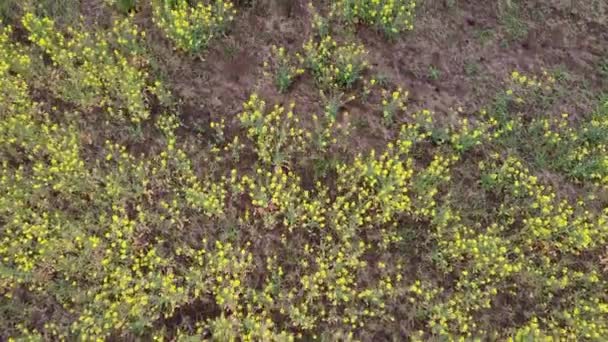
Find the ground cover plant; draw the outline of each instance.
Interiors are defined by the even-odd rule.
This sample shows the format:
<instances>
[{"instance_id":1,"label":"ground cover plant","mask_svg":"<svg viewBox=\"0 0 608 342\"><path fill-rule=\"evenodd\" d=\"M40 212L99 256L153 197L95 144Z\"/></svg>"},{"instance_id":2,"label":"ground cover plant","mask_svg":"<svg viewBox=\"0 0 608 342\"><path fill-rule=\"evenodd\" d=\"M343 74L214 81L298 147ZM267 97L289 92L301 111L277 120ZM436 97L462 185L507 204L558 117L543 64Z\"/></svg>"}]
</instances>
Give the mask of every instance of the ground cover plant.
<instances>
[{"instance_id":1,"label":"ground cover plant","mask_svg":"<svg viewBox=\"0 0 608 342\"><path fill-rule=\"evenodd\" d=\"M272 1L93 0L78 4L63 0L8 1L0 9L0 341L82 340L303 341L499 340L504 341L607 340L608 332L608 8L597 2L564 4L559 1L500 0L493 4L458 1Z\"/></svg>"}]
</instances>

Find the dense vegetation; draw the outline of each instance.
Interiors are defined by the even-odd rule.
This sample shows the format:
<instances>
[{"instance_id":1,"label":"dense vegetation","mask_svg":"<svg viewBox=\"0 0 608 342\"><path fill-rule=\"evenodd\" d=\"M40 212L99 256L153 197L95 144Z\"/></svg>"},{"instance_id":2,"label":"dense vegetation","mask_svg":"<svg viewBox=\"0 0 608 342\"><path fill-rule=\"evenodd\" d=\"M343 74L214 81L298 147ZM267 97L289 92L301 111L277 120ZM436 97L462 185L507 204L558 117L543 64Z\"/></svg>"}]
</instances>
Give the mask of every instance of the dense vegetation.
<instances>
[{"instance_id":1,"label":"dense vegetation","mask_svg":"<svg viewBox=\"0 0 608 342\"><path fill-rule=\"evenodd\" d=\"M188 127L162 64L154 56L154 39L165 39L176 56L199 59L211 45L229 36L239 13L260 5L219 0L207 1L166 0L136 1L110 0L102 5L112 15L108 26L87 24L84 18L57 15L47 1L37 7L16 3L5 5L0 43L0 340L84 340L129 339L246 341L337 340L562 340L608 340L608 96L598 96L590 113L552 113L547 105L564 84L552 69L535 74L511 69L496 95L480 109L455 109L448 118L427 109L409 109L407 88L377 76L365 45L350 32L360 26L379 32L377 39L393 40L414 33L416 2L405 0L343 0L308 6L310 32L300 47L271 46L260 74L287 102L263 95L253 88L237 113L221 113L198 132ZM390 137L374 148L356 149L354 142L367 130L343 108L354 102L365 102ZM297 83L309 80L319 94L319 112L305 112L289 94ZM142 25L162 36L152 39Z\"/></svg>"}]
</instances>

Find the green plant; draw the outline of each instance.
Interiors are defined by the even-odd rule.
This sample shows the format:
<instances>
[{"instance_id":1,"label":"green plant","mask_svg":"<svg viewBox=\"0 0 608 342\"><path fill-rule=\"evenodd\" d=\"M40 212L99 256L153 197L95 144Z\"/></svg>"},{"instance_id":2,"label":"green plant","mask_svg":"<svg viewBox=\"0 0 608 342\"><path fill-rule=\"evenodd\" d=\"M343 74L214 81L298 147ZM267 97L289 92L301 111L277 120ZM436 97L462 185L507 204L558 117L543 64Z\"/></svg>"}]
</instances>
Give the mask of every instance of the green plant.
<instances>
[{"instance_id":1,"label":"green plant","mask_svg":"<svg viewBox=\"0 0 608 342\"><path fill-rule=\"evenodd\" d=\"M458 3L457 1L459 0L446 0L445 3L447 7L451 9L456 7Z\"/></svg>"},{"instance_id":2,"label":"green plant","mask_svg":"<svg viewBox=\"0 0 608 342\"><path fill-rule=\"evenodd\" d=\"M304 69L301 68L302 58L299 54L292 56L288 53L284 47L271 46L271 56L270 63L265 61L265 68L273 77L275 85L280 93L286 93L296 78L300 75L304 73Z\"/></svg>"},{"instance_id":3,"label":"green plant","mask_svg":"<svg viewBox=\"0 0 608 342\"><path fill-rule=\"evenodd\" d=\"M506 33L511 41L517 41L523 39L528 33L528 28L525 22L521 18L521 13L520 6L517 2L509 0L500 0L499 5L500 9L499 9L501 17L500 20L504 28Z\"/></svg>"},{"instance_id":4,"label":"green plant","mask_svg":"<svg viewBox=\"0 0 608 342\"><path fill-rule=\"evenodd\" d=\"M325 17L319 14L312 3L311 1L308 5L309 12L312 14L312 26L316 32L319 38L323 38L327 36L331 33L330 18Z\"/></svg>"},{"instance_id":5,"label":"green plant","mask_svg":"<svg viewBox=\"0 0 608 342\"><path fill-rule=\"evenodd\" d=\"M480 66L477 62L473 61L469 61L465 63L464 68L465 73L470 77L474 76L478 74L480 70Z\"/></svg>"},{"instance_id":6,"label":"green plant","mask_svg":"<svg viewBox=\"0 0 608 342\"><path fill-rule=\"evenodd\" d=\"M438 81L441 76L441 72L438 68L433 65L430 65L428 70L428 74L430 79L436 81L437 79Z\"/></svg>"},{"instance_id":7,"label":"green plant","mask_svg":"<svg viewBox=\"0 0 608 342\"><path fill-rule=\"evenodd\" d=\"M345 20L346 22L353 23L361 22L377 28L383 32L389 37L393 37L402 32L413 29L413 21L416 1L412 0L390 0L386 1L366 0L341 0L335 2L332 8L334 13Z\"/></svg>"},{"instance_id":8,"label":"green plant","mask_svg":"<svg viewBox=\"0 0 608 342\"><path fill-rule=\"evenodd\" d=\"M279 166L289 161L289 157L297 151L301 150L305 137L302 130L298 128L299 118L295 117L293 110L295 104L291 104L287 113L283 107L276 106L269 111L266 108L266 102L254 93L244 105L244 109L239 117L241 124L247 131L247 136L254 142L258 156L262 162Z\"/></svg>"},{"instance_id":9,"label":"green plant","mask_svg":"<svg viewBox=\"0 0 608 342\"><path fill-rule=\"evenodd\" d=\"M79 10L79 2L76 0L6 0L0 3L0 20L13 24L17 22L24 13L28 12L32 12L40 16L53 18L52 19L61 26L70 25L78 22Z\"/></svg>"},{"instance_id":10,"label":"green plant","mask_svg":"<svg viewBox=\"0 0 608 342\"><path fill-rule=\"evenodd\" d=\"M490 29L478 29L474 31L475 38L479 41L481 45L486 45L492 39L494 35L494 31Z\"/></svg>"},{"instance_id":11,"label":"green plant","mask_svg":"<svg viewBox=\"0 0 608 342\"><path fill-rule=\"evenodd\" d=\"M132 11L136 8L138 0L106 0L109 4L116 7L120 12L124 13L128 13Z\"/></svg>"},{"instance_id":12,"label":"green plant","mask_svg":"<svg viewBox=\"0 0 608 342\"><path fill-rule=\"evenodd\" d=\"M347 97L343 92L330 92L327 95L324 91L320 91L321 97L325 106L324 105L325 114L333 118L337 118L340 110L345 105L350 101L351 101L356 97L352 96Z\"/></svg>"},{"instance_id":13,"label":"green plant","mask_svg":"<svg viewBox=\"0 0 608 342\"><path fill-rule=\"evenodd\" d=\"M401 88L399 88L392 92L383 90L382 99L382 112L385 126L389 126L394 123L395 115L399 112L406 111L406 102L408 93Z\"/></svg>"},{"instance_id":14,"label":"green plant","mask_svg":"<svg viewBox=\"0 0 608 342\"><path fill-rule=\"evenodd\" d=\"M3 1L0 5L0 20L5 23L9 22L9 23L16 19L15 17L17 12L19 8L18 6L19 2L15 1Z\"/></svg>"},{"instance_id":15,"label":"green plant","mask_svg":"<svg viewBox=\"0 0 608 342\"><path fill-rule=\"evenodd\" d=\"M470 119L464 118L460 120L458 128L452 130L450 141L455 150L460 153L464 153L477 146L481 146L486 140L492 140L488 133L499 123L494 120L490 120L478 123L475 125L471 124ZM487 114L484 110L479 113L480 117L485 117Z\"/></svg>"},{"instance_id":16,"label":"green plant","mask_svg":"<svg viewBox=\"0 0 608 342\"><path fill-rule=\"evenodd\" d=\"M188 0L154 0L152 3L154 16L153 17L154 21L175 44L179 48L193 54L199 53L205 50L212 39L226 32L236 13L232 2L224 0L214 0L201 2L197 2L196 5L191 5Z\"/></svg>"},{"instance_id":17,"label":"green plant","mask_svg":"<svg viewBox=\"0 0 608 342\"><path fill-rule=\"evenodd\" d=\"M608 58L604 58L599 64L598 67L600 75L605 79L608 80Z\"/></svg>"},{"instance_id":18,"label":"green plant","mask_svg":"<svg viewBox=\"0 0 608 342\"><path fill-rule=\"evenodd\" d=\"M147 72L140 70L146 63L138 44L138 37L145 35L129 18L116 22L112 30L98 33L93 35L86 31L68 28L68 36L56 31L54 21L48 18L40 18L28 12L23 19L23 24L29 33L28 39L46 53L58 68L56 83L52 89L64 100L72 101L85 111L97 106L103 108L110 117L122 120L127 119L136 124L148 118L149 114L146 104L145 92L149 90L155 93L160 91L160 82L150 82Z\"/></svg>"},{"instance_id":19,"label":"green plant","mask_svg":"<svg viewBox=\"0 0 608 342\"><path fill-rule=\"evenodd\" d=\"M525 122L522 117L507 118L512 109L529 101L536 101L539 92L550 91L555 80L552 76L546 73L540 78L533 76L527 76L516 71L511 74L512 83L497 105L494 114L501 132L499 141L519 150L541 167L561 172L578 181L584 181L593 182L600 186L605 186L608 179L605 165L606 161L604 157L606 146L606 112L601 102L597 110L587 118L580 121L578 125L574 126L569 123L569 114L564 112L561 116L545 117L537 117ZM531 144L522 145L517 142L523 140L530 141Z\"/></svg>"}]
</instances>

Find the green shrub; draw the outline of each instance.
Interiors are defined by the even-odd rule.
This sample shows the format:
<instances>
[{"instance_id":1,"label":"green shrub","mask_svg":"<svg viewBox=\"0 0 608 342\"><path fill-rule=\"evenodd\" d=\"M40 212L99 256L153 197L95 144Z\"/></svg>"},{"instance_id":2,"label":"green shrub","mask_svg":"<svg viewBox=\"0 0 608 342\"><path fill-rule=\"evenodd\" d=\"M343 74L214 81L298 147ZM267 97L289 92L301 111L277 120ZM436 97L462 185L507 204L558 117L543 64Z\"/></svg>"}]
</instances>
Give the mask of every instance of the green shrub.
<instances>
[{"instance_id":1,"label":"green shrub","mask_svg":"<svg viewBox=\"0 0 608 342\"><path fill-rule=\"evenodd\" d=\"M346 21L350 23L364 23L377 28L383 32L389 37L393 37L398 34L413 29L414 12L416 5L416 0L339 0L334 3L333 8L333 12Z\"/></svg>"},{"instance_id":2,"label":"green shrub","mask_svg":"<svg viewBox=\"0 0 608 342\"><path fill-rule=\"evenodd\" d=\"M154 15L154 21L170 40L171 39L178 48L188 52L196 54L205 50L212 39L225 33L233 19L236 11L232 2L224 0L214 0L203 2L198 2L192 6L188 0L154 0L152 3Z\"/></svg>"}]
</instances>

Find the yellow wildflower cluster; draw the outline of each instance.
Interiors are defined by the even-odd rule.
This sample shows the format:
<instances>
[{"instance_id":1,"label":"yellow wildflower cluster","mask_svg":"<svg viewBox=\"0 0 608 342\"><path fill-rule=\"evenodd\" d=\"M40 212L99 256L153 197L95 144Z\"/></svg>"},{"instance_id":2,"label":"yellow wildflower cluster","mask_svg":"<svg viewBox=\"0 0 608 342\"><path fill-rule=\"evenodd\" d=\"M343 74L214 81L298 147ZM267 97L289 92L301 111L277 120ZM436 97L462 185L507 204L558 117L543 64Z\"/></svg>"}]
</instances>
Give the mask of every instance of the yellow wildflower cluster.
<instances>
[{"instance_id":1,"label":"yellow wildflower cluster","mask_svg":"<svg viewBox=\"0 0 608 342\"><path fill-rule=\"evenodd\" d=\"M569 124L569 116L566 112L560 116L550 119L536 119L531 124L531 132L542 137L543 143L539 152L543 153L543 158L553 158L554 167L567 172L571 176L579 180L589 180L602 187L608 187L608 104L600 104L591 117L583 121L576 128Z\"/></svg>"},{"instance_id":2,"label":"yellow wildflower cluster","mask_svg":"<svg viewBox=\"0 0 608 342\"><path fill-rule=\"evenodd\" d=\"M139 50L137 40L145 35L129 18L115 23L111 31L92 34L84 30L68 28L68 34L64 35L57 30L52 19L40 18L31 13L27 13L22 20L24 26L29 32L29 40L43 50L51 59L57 68L56 73L52 74L53 89L60 98L74 103L84 110L99 107L105 109L110 117L121 120L127 119L134 123L139 123L150 116L146 104L145 92L150 91L155 94L161 84L148 82L149 76L147 72L140 69L147 63Z\"/></svg>"},{"instance_id":3,"label":"yellow wildflower cluster","mask_svg":"<svg viewBox=\"0 0 608 342\"><path fill-rule=\"evenodd\" d=\"M21 46L11 42L12 27L8 26L1 29L0 34L0 52L2 52L2 56L0 56L0 96L2 96L2 101L0 101L0 108L5 116L9 118L13 115L20 113L28 118L28 113L32 110L33 104L30 100L28 94L29 89L25 77L31 65L31 59L23 50ZM21 124L28 124L28 120L24 120ZM16 143L16 139L9 142Z\"/></svg>"},{"instance_id":4,"label":"yellow wildflower cluster","mask_svg":"<svg viewBox=\"0 0 608 342\"><path fill-rule=\"evenodd\" d=\"M515 336L559 336L574 339L582 337L596 339L606 335L608 325L601 317L608 308L605 297L594 292L606 285L596 270L580 271L572 265L559 263L569 256L577 256L585 250L593 250L604 243L608 237L606 210L599 214L593 214L579 204L572 206L564 201L559 201L551 190L530 173L517 158L510 157L505 160L480 164L487 189L497 196L505 196L487 228L479 229L479 222L464 223L466 215L444 204L430 216L437 245L437 267L454 279L450 292L444 293L444 286L418 280L409 287L410 299L420 314L428 317L428 327L433 335L449 338L470 338L491 333L487 326L481 327L476 317L494 312L496 299L505 296L516 299L522 292L544 301L560 298L562 305L547 308L542 317L533 315L529 325L510 332ZM588 290L569 292L580 286Z\"/></svg>"},{"instance_id":5,"label":"yellow wildflower cluster","mask_svg":"<svg viewBox=\"0 0 608 342\"><path fill-rule=\"evenodd\" d=\"M168 184L179 196L185 200L188 209L201 213L209 217L223 215L223 209L224 199L226 196L226 191L223 185L212 182L206 182L196 175L191 162L184 150L176 146L177 137L176 139L175 131L179 126L177 118L169 115L159 117L157 124L158 128L164 133L166 141L166 148L161 152L153 163L161 167L152 167L152 175L155 176L159 175L173 179L174 184ZM175 203L161 203L165 208L169 210L171 217L170 221L173 225L182 214Z\"/></svg>"},{"instance_id":6,"label":"yellow wildflower cluster","mask_svg":"<svg viewBox=\"0 0 608 342\"><path fill-rule=\"evenodd\" d=\"M449 172L451 165L459 160L458 155L446 156L437 153L426 169L421 172L414 180L414 184L413 185L417 195L416 198L415 215L421 217L434 217L436 214L436 210L437 204L434 198L439 193L440 187L443 183L450 181L451 177Z\"/></svg>"},{"instance_id":7,"label":"yellow wildflower cluster","mask_svg":"<svg viewBox=\"0 0 608 342\"><path fill-rule=\"evenodd\" d=\"M303 130L299 126L299 118L295 116L293 111L295 103L290 104L287 113L283 107L275 106L270 112L266 112L266 102L254 93L244 105L244 109L239 118L242 125L247 131L247 135L254 143L260 161L273 165L282 165L289 162L288 158L294 153L302 150L304 141L306 137Z\"/></svg>"},{"instance_id":8,"label":"yellow wildflower cluster","mask_svg":"<svg viewBox=\"0 0 608 342\"><path fill-rule=\"evenodd\" d=\"M312 2L308 2L308 9L312 16L311 23L313 28L318 36L322 38L326 36L330 33L330 18L327 18L321 15L314 6Z\"/></svg>"},{"instance_id":9,"label":"yellow wildflower cluster","mask_svg":"<svg viewBox=\"0 0 608 342\"><path fill-rule=\"evenodd\" d=\"M533 216L522 218L522 228L527 238L526 243L531 244L535 241L543 240L543 247L569 253L578 254L585 250L602 245L607 238L608 230L605 213L596 217L583 208L572 207L567 201L559 201L552 189L539 183L537 176L532 175L523 165L521 161L514 158L508 158L497 172L492 172L487 175L488 185L498 188L505 186L511 194L517 198L525 198L527 206L517 208L521 213L526 212ZM509 210L516 210L513 205Z\"/></svg>"},{"instance_id":10,"label":"yellow wildflower cluster","mask_svg":"<svg viewBox=\"0 0 608 342\"><path fill-rule=\"evenodd\" d=\"M20 45L12 42L11 37L13 30L11 26L3 26L0 32L0 48L4 55L1 60L0 71L3 76L3 81L7 81L8 77L7 73L10 71L20 74L24 74L28 72L28 69L31 65L31 58L25 53ZM8 90L8 86L3 88Z\"/></svg>"},{"instance_id":11,"label":"yellow wildflower cluster","mask_svg":"<svg viewBox=\"0 0 608 342\"><path fill-rule=\"evenodd\" d=\"M554 77L552 76L545 70L542 74L542 78L535 75L526 75L516 71L511 72L511 79L513 83L524 87L551 90L552 86L556 81Z\"/></svg>"},{"instance_id":12,"label":"yellow wildflower cluster","mask_svg":"<svg viewBox=\"0 0 608 342\"><path fill-rule=\"evenodd\" d=\"M290 87L296 78L304 73L304 69L300 65L302 61L302 58L297 52L294 59L284 47L278 47L273 45L271 48L271 52L272 56L270 62L265 62L264 66L266 70L265 72L273 75L275 85L280 93L284 93L288 91Z\"/></svg>"},{"instance_id":13,"label":"yellow wildflower cluster","mask_svg":"<svg viewBox=\"0 0 608 342\"><path fill-rule=\"evenodd\" d=\"M383 90L382 95L382 113L384 121L387 126L391 125L394 121L397 114L406 110L406 103L408 95L408 92L403 90L402 88L399 88L394 91L390 92L386 90ZM375 83L375 79L371 79L370 83Z\"/></svg>"},{"instance_id":14,"label":"yellow wildflower cluster","mask_svg":"<svg viewBox=\"0 0 608 342\"><path fill-rule=\"evenodd\" d=\"M354 23L361 22L375 27L382 31L388 36L394 36L404 31L413 29L413 23L416 4L416 0L338 0L333 5L333 11L347 22Z\"/></svg>"},{"instance_id":15,"label":"yellow wildflower cluster","mask_svg":"<svg viewBox=\"0 0 608 342\"><path fill-rule=\"evenodd\" d=\"M555 88L556 79L545 70L539 75L521 73L518 71L513 71L510 76L506 93L509 96L514 98L517 104L522 104L528 102L538 102L547 98L554 92Z\"/></svg>"},{"instance_id":16,"label":"yellow wildflower cluster","mask_svg":"<svg viewBox=\"0 0 608 342\"><path fill-rule=\"evenodd\" d=\"M225 33L233 19L237 11L231 1L223 0L214 0L197 2L195 5L191 5L189 0L152 0L153 12L153 19L157 26L162 29L168 38L171 39L178 48L191 53L199 53L207 48L211 40Z\"/></svg>"},{"instance_id":17,"label":"yellow wildflower cluster","mask_svg":"<svg viewBox=\"0 0 608 342\"><path fill-rule=\"evenodd\" d=\"M363 45L354 43L346 44L340 44L333 39L329 34L318 41L311 39L304 44L304 53L307 68L311 71L321 90L346 90L351 89L360 78L369 65L366 59L366 51Z\"/></svg>"},{"instance_id":18,"label":"yellow wildflower cluster","mask_svg":"<svg viewBox=\"0 0 608 342\"><path fill-rule=\"evenodd\" d=\"M487 112L483 109L479 114L479 118L476 118L476 122L474 123L468 118L462 118L458 124L458 127L452 130L450 137L450 142L452 145L458 152L463 153L477 146L480 146L487 142L491 141L494 137L494 135L489 133L494 130L498 125L497 119L491 118L487 118Z\"/></svg>"},{"instance_id":19,"label":"yellow wildflower cluster","mask_svg":"<svg viewBox=\"0 0 608 342\"><path fill-rule=\"evenodd\" d=\"M567 113L535 117L526 122L522 112L508 119L504 117L505 113L494 113L491 124L497 126L493 137L499 141L513 145L522 140L534 142L529 144L519 144L519 148L532 155L537 163L565 173L570 177L578 181L590 181L599 186L608 187L608 161L606 157L608 150L608 101L600 102L596 110L587 117L575 122L571 115ZM552 91L552 85L556 80L545 71L542 77L526 76L516 71L511 75L512 79L510 87L505 94L504 101L513 101L516 105L536 101L540 91L541 97Z\"/></svg>"},{"instance_id":20,"label":"yellow wildflower cluster","mask_svg":"<svg viewBox=\"0 0 608 342\"><path fill-rule=\"evenodd\" d=\"M606 298L591 291L585 291L574 294L563 290L582 287L590 289L605 285L595 270L581 271L571 265L557 263L567 256L575 257L604 245L608 238L608 213L606 209L598 213L594 213L585 207L585 203L580 201L573 205L564 200L559 200L551 188L543 184L516 158L509 158L501 164L489 166L487 177L492 180L497 191L503 187L513 199L514 203L505 202L500 211L502 216L509 218L506 222L512 225L517 224L519 232L510 238L512 247L511 259L525 262L523 269L530 276L536 278L537 293L550 299L560 295L565 304L563 308L552 308L553 312L551 318L542 320L549 331L576 339L576 335L588 338L598 338L608 333L608 323L600 318L608 308ZM558 317L569 317L557 324Z\"/></svg>"}]
</instances>

